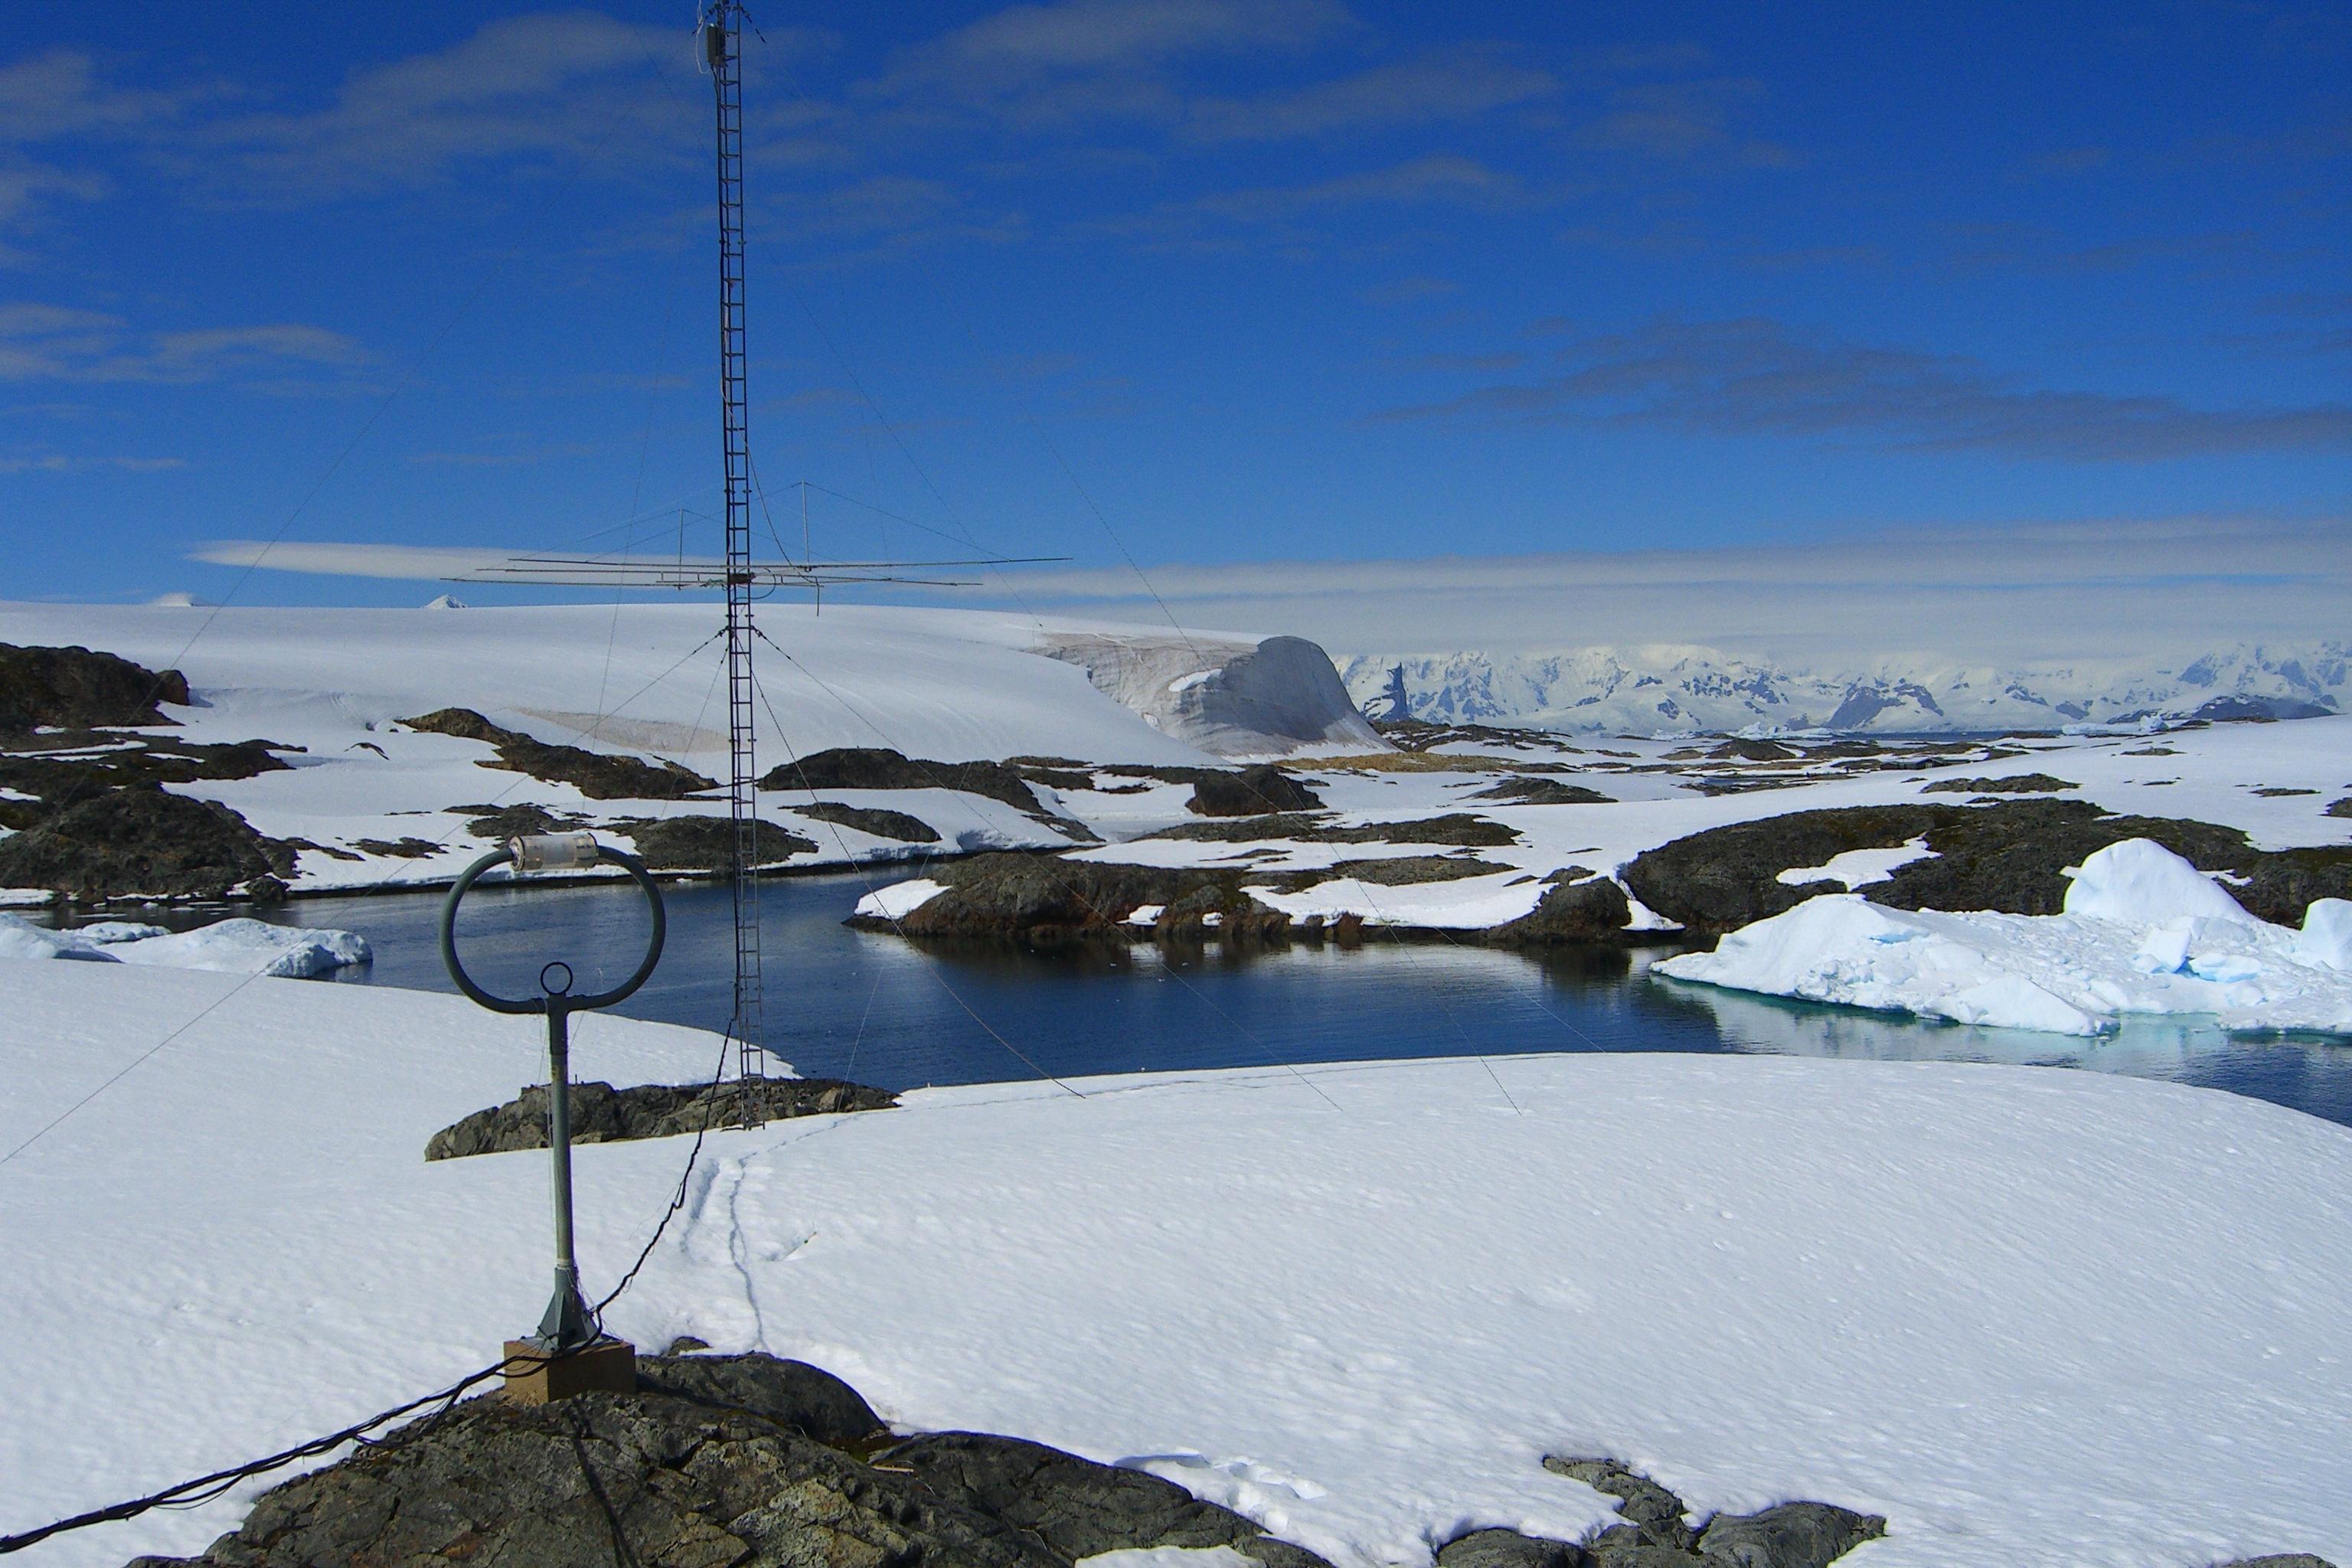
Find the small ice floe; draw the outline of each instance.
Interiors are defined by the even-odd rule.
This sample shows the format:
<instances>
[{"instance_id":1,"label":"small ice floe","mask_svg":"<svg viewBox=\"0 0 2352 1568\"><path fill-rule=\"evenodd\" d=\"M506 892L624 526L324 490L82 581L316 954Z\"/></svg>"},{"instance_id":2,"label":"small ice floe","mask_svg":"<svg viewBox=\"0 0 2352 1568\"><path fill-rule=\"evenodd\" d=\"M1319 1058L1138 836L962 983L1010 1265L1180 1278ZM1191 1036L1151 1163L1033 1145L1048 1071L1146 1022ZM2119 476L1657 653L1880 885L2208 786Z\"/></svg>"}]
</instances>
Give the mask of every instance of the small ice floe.
<instances>
[{"instance_id":1,"label":"small ice floe","mask_svg":"<svg viewBox=\"0 0 2352 1568\"><path fill-rule=\"evenodd\" d=\"M2062 914L2044 917L1886 909L1854 894L1826 895L1727 935L1713 952L1684 954L1652 965L1652 973L1749 991L1979 1025L2083 1036L2107 1033L2125 1014L2203 1014L2230 1028L2352 1032L2352 901L2322 899L2309 908L2302 931L2259 921L2190 863L2151 841L2131 839L2098 851L2074 870Z\"/></svg>"},{"instance_id":2,"label":"small ice floe","mask_svg":"<svg viewBox=\"0 0 2352 1568\"><path fill-rule=\"evenodd\" d=\"M358 934L343 931L285 927L239 916L184 932L173 933L160 926L110 921L63 931L38 927L16 916L0 913L0 957L79 960L294 978L310 977L373 959L368 942Z\"/></svg>"},{"instance_id":3,"label":"small ice floe","mask_svg":"<svg viewBox=\"0 0 2352 1568\"><path fill-rule=\"evenodd\" d=\"M1145 928L1155 926L1167 907L1161 904L1143 904L1136 907L1126 919L1126 923Z\"/></svg>"},{"instance_id":4,"label":"small ice floe","mask_svg":"<svg viewBox=\"0 0 2352 1568\"><path fill-rule=\"evenodd\" d=\"M858 916L896 921L930 900L948 890L946 884L925 879L917 879L890 885L866 895L857 902L854 913Z\"/></svg>"}]
</instances>

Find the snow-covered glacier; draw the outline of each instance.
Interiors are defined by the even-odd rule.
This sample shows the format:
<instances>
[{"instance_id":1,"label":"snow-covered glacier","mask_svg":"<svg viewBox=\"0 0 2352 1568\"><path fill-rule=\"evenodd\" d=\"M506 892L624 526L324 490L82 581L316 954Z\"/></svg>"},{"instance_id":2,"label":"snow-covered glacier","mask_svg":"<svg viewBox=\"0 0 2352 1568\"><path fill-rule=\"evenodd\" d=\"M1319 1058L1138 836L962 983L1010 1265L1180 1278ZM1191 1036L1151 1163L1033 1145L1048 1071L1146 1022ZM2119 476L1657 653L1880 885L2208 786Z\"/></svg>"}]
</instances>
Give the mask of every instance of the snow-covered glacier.
<instances>
[{"instance_id":1,"label":"snow-covered glacier","mask_svg":"<svg viewBox=\"0 0 2352 1568\"><path fill-rule=\"evenodd\" d=\"M1340 656L1336 661L1351 697L1374 718L1403 717L1444 723L1497 722L1574 731L1973 731L2132 722L2151 717L2291 718L2342 711L2352 700L2352 644L2331 641L2294 648L2242 644L2186 657L2011 668L1921 658L1892 658L1855 669L1795 668L1692 645L1612 646L1549 653L1372 653Z\"/></svg>"}]
</instances>

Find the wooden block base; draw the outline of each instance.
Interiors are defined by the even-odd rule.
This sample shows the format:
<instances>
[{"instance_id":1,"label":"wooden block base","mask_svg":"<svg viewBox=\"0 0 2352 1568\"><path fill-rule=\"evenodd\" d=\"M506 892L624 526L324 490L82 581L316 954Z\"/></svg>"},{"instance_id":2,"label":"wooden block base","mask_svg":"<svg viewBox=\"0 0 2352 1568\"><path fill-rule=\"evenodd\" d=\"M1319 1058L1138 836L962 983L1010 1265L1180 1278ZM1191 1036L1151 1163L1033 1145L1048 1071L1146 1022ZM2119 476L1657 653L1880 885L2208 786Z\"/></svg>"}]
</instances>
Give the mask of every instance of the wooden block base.
<instances>
[{"instance_id":1,"label":"wooden block base","mask_svg":"<svg viewBox=\"0 0 2352 1568\"><path fill-rule=\"evenodd\" d=\"M592 1391L634 1394L636 1385L634 1345L607 1336L577 1351L550 1358L530 1341L507 1341L504 1351L509 1363L523 1357L504 1374L504 1394L509 1399L526 1404L546 1404Z\"/></svg>"}]
</instances>

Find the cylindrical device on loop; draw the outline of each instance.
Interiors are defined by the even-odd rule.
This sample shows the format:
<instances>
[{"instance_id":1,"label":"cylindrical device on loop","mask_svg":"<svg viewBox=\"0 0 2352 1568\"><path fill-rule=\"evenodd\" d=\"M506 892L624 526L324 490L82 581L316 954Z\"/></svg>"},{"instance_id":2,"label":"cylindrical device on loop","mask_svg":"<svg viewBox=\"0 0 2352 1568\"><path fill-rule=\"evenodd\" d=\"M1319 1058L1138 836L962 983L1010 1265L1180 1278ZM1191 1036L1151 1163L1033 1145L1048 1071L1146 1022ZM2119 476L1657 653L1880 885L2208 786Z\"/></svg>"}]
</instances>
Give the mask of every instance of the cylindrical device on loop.
<instances>
[{"instance_id":1,"label":"cylindrical device on loop","mask_svg":"<svg viewBox=\"0 0 2352 1568\"><path fill-rule=\"evenodd\" d=\"M599 858L599 846L592 834L583 832L515 837L508 842L517 873L574 868L595 863Z\"/></svg>"}]
</instances>

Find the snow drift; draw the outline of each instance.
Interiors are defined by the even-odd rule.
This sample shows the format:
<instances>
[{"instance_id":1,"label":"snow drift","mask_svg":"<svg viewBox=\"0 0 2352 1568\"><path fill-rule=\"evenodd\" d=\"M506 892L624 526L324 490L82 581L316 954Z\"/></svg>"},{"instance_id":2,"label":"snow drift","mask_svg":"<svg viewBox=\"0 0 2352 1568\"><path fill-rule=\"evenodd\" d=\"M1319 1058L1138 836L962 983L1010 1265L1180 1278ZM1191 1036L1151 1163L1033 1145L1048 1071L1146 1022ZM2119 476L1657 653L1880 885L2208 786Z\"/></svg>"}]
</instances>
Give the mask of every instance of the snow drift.
<instances>
[{"instance_id":1,"label":"snow drift","mask_svg":"<svg viewBox=\"0 0 2352 1568\"><path fill-rule=\"evenodd\" d=\"M1615 1518L1611 1500L1541 1468L1545 1453L1612 1453L1706 1511L1819 1496L1886 1516L1889 1531L1855 1559L1877 1568L2068 1568L2085 1563L2196 1565L2288 1550L2352 1561L2352 1132L2314 1118L2215 1091L2096 1074L1972 1065L1576 1054L1118 1078L915 1091L895 1110L711 1131L689 1202L607 1321L641 1346L681 1334L810 1361L846 1377L899 1429L1004 1431L1160 1474L1350 1568L1426 1568L1434 1545L1486 1524L1570 1540ZM542 1071L543 1029L443 995L47 963L15 966L0 1030L0 1152L14 1148L116 1072L131 1071L0 1169L11 1248L0 1304L0 1529L24 1528L324 1433L479 1367L544 1304L548 1228L543 1154L424 1162L430 1133ZM686 1150L663 1140L588 1146L576 1153L580 1262L592 1285L617 1280L669 1206ZM25 1554L33 1568L110 1568L142 1552L194 1550L236 1522L265 1480L215 1504L80 1532ZM583 1077L679 1082L709 1071L713 1037L600 1015L578 1022L573 1058Z\"/></svg>"}]
</instances>

